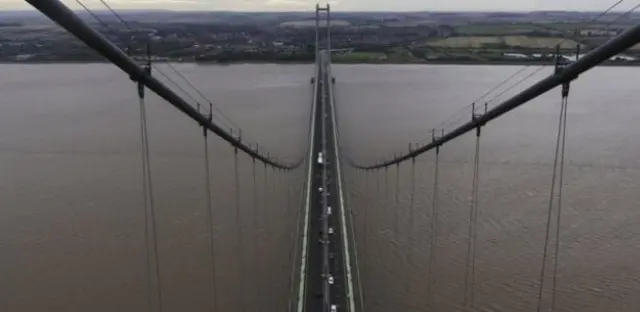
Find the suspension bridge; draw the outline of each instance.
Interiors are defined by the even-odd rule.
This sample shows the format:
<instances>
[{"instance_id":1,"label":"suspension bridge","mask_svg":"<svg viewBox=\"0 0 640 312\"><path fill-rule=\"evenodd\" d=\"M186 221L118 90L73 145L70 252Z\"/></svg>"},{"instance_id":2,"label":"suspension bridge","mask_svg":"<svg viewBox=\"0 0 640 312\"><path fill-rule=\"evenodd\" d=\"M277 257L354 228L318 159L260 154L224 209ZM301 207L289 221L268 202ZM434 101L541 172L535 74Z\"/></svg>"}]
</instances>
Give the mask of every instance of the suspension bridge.
<instances>
[{"instance_id":1,"label":"suspension bridge","mask_svg":"<svg viewBox=\"0 0 640 312\"><path fill-rule=\"evenodd\" d=\"M132 56L94 29L58 0L26 0L30 4L111 62L137 85L140 111L141 163L145 218L145 243L147 308L151 311L166 311L157 228L146 110L146 93L153 92L201 127L204 139L206 204L212 291L210 295L211 311L221 311L218 292L220 288L237 287L246 296L233 311L295 311L299 312L376 311L435 311L434 293L439 285L434 277L439 211L445 209L439 199L440 187L439 182L440 154L448 144L468 133L475 133L472 190L469 205L462 302L455 304L464 311L475 311L478 285L476 273L478 200L481 179L479 175L482 129L495 120L540 96L559 88L561 99L547 213L546 229L537 296L537 311L556 310L558 258L560 254L561 220L568 103L572 82L582 74L640 42L640 25L631 28L599 47L568 63L558 56L554 73L495 106L490 107L482 102L474 102L468 108L468 120L450 128L433 129L423 142L408 144L408 149L370 163L363 163L344 153L339 130L340 121L334 89L341 79L333 75L331 60L331 46L331 8L316 6L316 60L311 77L313 89L309 106L308 144L304 159L282 160L256 142L250 143L242 130L223 126L211 101L204 104L183 96L159 79L149 56L145 64L140 64ZM269 259L275 252L282 261L275 267L260 269L241 264L235 284L220 285L215 242L212 226L216 203L211 200L212 179L226 178L211 175L208 141L212 135L226 142L234 155L233 166L236 222L240 221L242 206L239 157L248 157L252 163L253 205L257 205L257 166L264 166L264 191L283 196L273 210L264 213L276 213L280 217L278 233L271 238L258 231L251 241L243 240L243 229L237 225L237 250L242 260L248 245L255 245L254 261ZM427 263L428 271L420 291L413 289L406 282L405 296L417 292L423 293L428 303L424 306L409 306L405 297L391 305L375 285L383 285L388 281L375 273L376 256L400 245L370 248L376 226L381 226L381 220L373 220L368 209L374 199L384 192L383 203L393 219L391 235L395 240L402 229L398 211L401 166L410 167L410 220L415 219L416 192L416 159L428 153L434 153L432 196L430 203L430 237L409 237L406 246L413 246L411 241L422 240L428 247L427 259L417 259L411 250L402 251L404 264L422 260ZM365 176L365 209L352 209L349 194L350 188L348 174ZM289 181L285 192L279 193L274 189L279 180ZM267 249L259 245L266 239L280 248ZM268 283L286 274L286 283ZM394 190L388 180L394 171L395 177ZM325 27L320 26L322 13L326 19ZM376 181L375 190L369 187L370 181ZM401 279L410 280L412 276L408 273ZM253 227L257 230L261 226L254 222ZM412 220L408 232L413 233Z\"/></svg>"}]
</instances>

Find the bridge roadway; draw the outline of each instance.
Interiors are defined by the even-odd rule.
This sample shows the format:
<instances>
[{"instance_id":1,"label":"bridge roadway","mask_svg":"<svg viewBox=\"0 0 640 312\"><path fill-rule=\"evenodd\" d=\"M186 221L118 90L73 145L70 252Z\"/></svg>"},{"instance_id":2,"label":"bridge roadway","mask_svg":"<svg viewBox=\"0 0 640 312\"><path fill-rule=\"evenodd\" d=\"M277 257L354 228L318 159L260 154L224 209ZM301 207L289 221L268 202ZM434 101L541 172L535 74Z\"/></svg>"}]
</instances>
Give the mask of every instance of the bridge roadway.
<instances>
[{"instance_id":1,"label":"bridge roadway","mask_svg":"<svg viewBox=\"0 0 640 312\"><path fill-rule=\"evenodd\" d=\"M348 291L351 289L347 286L351 279L347 275L345 252L348 252L344 245L344 233L341 220L342 212L342 202L340 198L337 155L330 104L331 98L329 89L332 83L327 74L326 66L319 67L319 72L316 78L316 87L313 138L312 146L311 187L310 185L307 255L306 271L304 283L304 302L302 306L304 312L329 312L331 305L336 305L337 311L350 311ZM318 163L318 156L321 151L323 155L322 163ZM333 284L328 284L329 276L333 276Z\"/></svg>"}]
</instances>

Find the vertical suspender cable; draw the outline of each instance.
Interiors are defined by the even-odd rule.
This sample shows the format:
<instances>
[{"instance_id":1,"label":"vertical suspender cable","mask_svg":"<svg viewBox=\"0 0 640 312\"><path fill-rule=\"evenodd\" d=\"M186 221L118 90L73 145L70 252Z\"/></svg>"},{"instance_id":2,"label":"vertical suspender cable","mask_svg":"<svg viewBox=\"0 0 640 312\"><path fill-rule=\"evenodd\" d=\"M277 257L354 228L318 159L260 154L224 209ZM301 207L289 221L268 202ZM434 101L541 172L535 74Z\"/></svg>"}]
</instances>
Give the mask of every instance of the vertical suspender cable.
<instances>
[{"instance_id":1,"label":"vertical suspender cable","mask_svg":"<svg viewBox=\"0 0 640 312\"><path fill-rule=\"evenodd\" d=\"M410 264L412 260L413 240L415 205L415 169L416 159L412 157L411 178L411 184L410 203L408 225L408 231L406 243L407 249L407 260L405 264L406 271L405 284L405 297L406 295L405 303L409 303L410 284L410 277L412 272Z\"/></svg>"},{"instance_id":2,"label":"vertical suspender cable","mask_svg":"<svg viewBox=\"0 0 640 312\"><path fill-rule=\"evenodd\" d=\"M271 167L271 171L272 175L270 200L272 203L272 215L275 220L271 223L275 226L273 234L274 242L274 246L280 246L281 238L281 226L283 219L282 215L280 213L281 208L278 200L280 197L278 194L276 186L278 183L278 175L275 168ZM271 270L278 275L272 279L272 283L277 286L273 288L274 294L271 298L275 300L276 304L273 305L277 307L280 297L278 291L282 288L280 284L280 277L282 274L279 269L281 257L281 251L279 248L274 251L276 258L274 258L274 265Z\"/></svg>"},{"instance_id":3,"label":"vertical suspender cable","mask_svg":"<svg viewBox=\"0 0 640 312\"><path fill-rule=\"evenodd\" d=\"M254 282L254 292L253 296L255 305L254 309L259 311L260 303L260 297L261 289L259 281L261 281L261 267L262 261L260 261L261 257L260 250L259 237L258 206L257 176L256 160L257 159L253 158L252 163L253 193L253 201L252 205L253 215L254 243L254 253L253 258L259 265L254 267L254 275L258 282Z\"/></svg>"},{"instance_id":4,"label":"vertical suspender cable","mask_svg":"<svg viewBox=\"0 0 640 312\"><path fill-rule=\"evenodd\" d=\"M376 226L380 226L381 225L380 218L382 218L382 212L384 208L384 206L382 203L382 194L380 188L381 188L380 183L381 185L380 173L379 175L380 170L375 170L376 176L376 195L377 199L376 203L377 209L375 212L377 215L374 216L378 222L376 222ZM377 228L374 228L374 234L377 235L377 232L381 229Z\"/></svg>"},{"instance_id":5,"label":"vertical suspender cable","mask_svg":"<svg viewBox=\"0 0 640 312\"><path fill-rule=\"evenodd\" d=\"M212 311L217 311L217 293L216 272L215 249L215 241L213 221L213 213L210 174L209 153L207 129L203 127L204 145L205 169L205 184L206 204L207 226L209 245L209 249L211 265L212 298Z\"/></svg>"},{"instance_id":6,"label":"vertical suspender cable","mask_svg":"<svg viewBox=\"0 0 640 312\"><path fill-rule=\"evenodd\" d=\"M138 91L140 108L141 126L142 156L144 180L143 185L143 191L146 191L145 196L145 239L147 246L146 248L151 248L155 266L156 288L158 304L158 311L163 311L162 299L161 280L158 251L157 234L152 179L150 164L150 157L145 103L144 98L144 94L145 86L140 82L138 82ZM147 262L148 284L151 284L150 262L151 258L147 256ZM149 304L153 300L149 297ZM150 66L146 69L150 72ZM149 224L151 232L149 234Z\"/></svg>"},{"instance_id":7,"label":"vertical suspender cable","mask_svg":"<svg viewBox=\"0 0 640 312\"><path fill-rule=\"evenodd\" d=\"M376 244L376 242L379 242L378 236L382 228L383 222L382 223L384 209L384 205L382 200L383 196L381 190L381 179L380 174L381 170L376 170L376 195L377 199L375 203L377 209L375 211L374 220L376 221L372 232L374 236L372 239L373 244L375 247L375 253L380 253L380 244ZM369 264L371 273L368 285L378 285L377 287L380 285L379 280L379 269L378 264L380 263L379 259L374 260L374 258L367 257L367 261ZM379 288L376 288L376 296L371 296L372 300L371 301L372 305L377 304L379 296L377 295Z\"/></svg>"},{"instance_id":8,"label":"vertical suspender cable","mask_svg":"<svg viewBox=\"0 0 640 312\"><path fill-rule=\"evenodd\" d=\"M477 238L478 232L477 226L477 222L479 207L479 185L480 147L480 128L478 128L476 143L474 178L475 184L473 196L473 200L475 204L473 218L472 248L471 263L470 286L470 307L472 310L475 303L476 277L476 273L475 269L476 265Z\"/></svg>"},{"instance_id":9,"label":"vertical suspender cable","mask_svg":"<svg viewBox=\"0 0 640 312\"><path fill-rule=\"evenodd\" d=\"M465 310L472 310L474 303L475 279L475 255L476 243L477 229L476 225L478 205L479 158L480 140L481 129L477 127L476 136L476 145L474 161L474 169L473 178L472 195L469 219L468 245L467 252L467 263L465 268L464 305Z\"/></svg>"},{"instance_id":10,"label":"vertical suspender cable","mask_svg":"<svg viewBox=\"0 0 640 312\"><path fill-rule=\"evenodd\" d=\"M385 215L389 210L389 189L388 174L389 172L388 167L385 167L385 177L384 186L385 190L384 197L384 205Z\"/></svg>"},{"instance_id":11,"label":"vertical suspender cable","mask_svg":"<svg viewBox=\"0 0 640 312\"><path fill-rule=\"evenodd\" d=\"M396 166L395 193L393 210L394 216L394 223L393 242L394 256L401 258L399 254L400 253L399 248L400 243L399 234L399 197L400 187L399 189L400 181L400 165L399 162ZM402 302L398 302L398 308L404 304Z\"/></svg>"},{"instance_id":12,"label":"vertical suspender cable","mask_svg":"<svg viewBox=\"0 0 640 312\"><path fill-rule=\"evenodd\" d=\"M239 168L239 162L238 149L234 147L234 163L235 185L236 217L237 238L238 240L237 251L239 271L239 283L242 286L238 289L240 293L239 297L241 300L241 307L242 311L247 312L246 305L245 294L241 293L245 290L244 287L244 283L246 282L244 268L244 264L245 260L243 254L243 236L241 212L240 193Z\"/></svg>"},{"instance_id":13,"label":"vertical suspender cable","mask_svg":"<svg viewBox=\"0 0 640 312\"><path fill-rule=\"evenodd\" d=\"M295 209L295 217L291 219L287 225L287 229L290 233L289 242L291 245L289 251L288 261L286 267L294 268L296 263L295 256L297 252L297 230L300 216L299 209ZM292 197L295 192L293 191L292 180L295 176L295 173L290 173L291 176L287 178L287 215L294 213L293 207L295 206L295 201L292 200ZM293 287L294 285L294 269L292 269L288 285L288 296L289 300L287 304L287 311L293 311L294 293Z\"/></svg>"},{"instance_id":14,"label":"vertical suspender cable","mask_svg":"<svg viewBox=\"0 0 640 312\"><path fill-rule=\"evenodd\" d=\"M539 279L539 283L537 309L538 312L542 311L542 297L544 286L544 280L548 255L548 251L551 229L551 225L554 197L556 189L556 182L558 174L558 165L561 159L560 168L560 177L563 178L564 162L564 150L565 146L564 141L566 137L566 118L568 99L567 101L568 91L568 84L563 85L563 95L559 120L554 161L550 195L548 203L546 230L541 271ZM553 310L555 307L555 300L557 264L560 245L559 240L559 235L561 216L561 205L562 181L560 181L558 193L558 207L556 223L556 241L554 261L552 305Z\"/></svg>"},{"instance_id":15,"label":"vertical suspender cable","mask_svg":"<svg viewBox=\"0 0 640 312\"><path fill-rule=\"evenodd\" d=\"M283 242L287 242L288 238L292 231L290 227L291 221L296 219L294 218L289 219L288 216L292 216L291 205L291 188L290 181L287 180L286 174L281 172L280 175L283 180L283 184L286 188L283 193L285 193L284 213L283 216L284 220L283 229ZM286 271L287 266L292 256L293 245L290 245L288 249L288 253L287 257L285 261L284 270Z\"/></svg>"},{"instance_id":16,"label":"vertical suspender cable","mask_svg":"<svg viewBox=\"0 0 640 312\"><path fill-rule=\"evenodd\" d=\"M543 253L542 264L539 280L539 286L537 299L537 311L540 312L542 311L542 295L544 287L544 277L545 275L549 240L551 229L552 212L553 204L553 199L555 191L555 187L557 172L557 168L559 156L559 152L563 118L564 108L562 104L559 123L556 146L554 157L554 161L552 178L550 195L548 203L548 207L546 229Z\"/></svg>"},{"instance_id":17,"label":"vertical suspender cable","mask_svg":"<svg viewBox=\"0 0 640 312\"><path fill-rule=\"evenodd\" d=\"M269 208L267 199L268 177L267 163L264 163L263 196L263 204L262 213L264 229L262 234L261 239L263 243L263 247L268 248L267 246L271 246L271 240L269 227L272 222L267 222L270 215L269 212ZM270 291L272 287L269 287L269 282L271 278L267 276L269 271L270 261L272 256L270 252L262 255L266 259L262 259L265 266L263 266L263 271L261 275L262 280L261 280L263 292L262 297L263 301L261 305L263 307L269 306L270 302L268 301L269 299Z\"/></svg>"},{"instance_id":18,"label":"vertical suspender cable","mask_svg":"<svg viewBox=\"0 0 640 312\"><path fill-rule=\"evenodd\" d=\"M437 232L438 195L439 189L439 165L440 149L439 145L436 149L434 182L431 212L431 227L430 244L428 256L428 307L430 311L434 311L435 299L434 301L435 284L434 275L433 273L436 262L436 257L435 250L436 252Z\"/></svg>"},{"instance_id":19,"label":"vertical suspender cable","mask_svg":"<svg viewBox=\"0 0 640 312\"><path fill-rule=\"evenodd\" d=\"M399 221L399 208L400 176L400 166L399 162L396 166L396 177L395 188L394 209L393 207L394 213L394 222L395 220L394 229L394 239L396 240L396 244L398 243Z\"/></svg>"},{"instance_id":20,"label":"vertical suspender cable","mask_svg":"<svg viewBox=\"0 0 640 312\"><path fill-rule=\"evenodd\" d=\"M286 244L281 243L286 241L287 228L288 212L287 208L289 207L289 188L284 181L284 177L281 170L273 168L273 170L276 177L276 184L279 180L282 184L282 191L277 196L280 200L277 204L281 212L280 218L282 220L278 234L278 244L282 246L281 259L277 262L281 267L280 272L281 270L280 276L286 276L287 268L287 251ZM282 290L282 300L287 306L287 294L286 287L280 287ZM283 284L287 286L287 279L283 279ZM281 310L286 312L286 308Z\"/></svg>"},{"instance_id":21,"label":"vertical suspender cable","mask_svg":"<svg viewBox=\"0 0 640 312\"><path fill-rule=\"evenodd\" d=\"M389 203L389 196L390 198L389 191L390 190L389 183L389 168L388 165L385 169L385 192L384 207L384 211L385 219L384 217L385 230L391 232L391 227L388 220L390 219L388 214L391 210ZM380 271L380 275L382 280L380 285L384 285L388 287L388 280L384 271L385 267L385 261L380 261L381 266ZM389 257L387 248L391 247L391 240L386 240L384 247L385 249L383 252L385 257ZM383 293L388 299L389 292L384 290ZM378 302L382 304L382 300Z\"/></svg>"},{"instance_id":22,"label":"vertical suspender cable","mask_svg":"<svg viewBox=\"0 0 640 312\"><path fill-rule=\"evenodd\" d=\"M363 225L362 229L363 245L363 249L364 259L368 259L368 223L369 211L373 202L370 197L369 178L369 172L368 170L364 172L365 181L365 190L364 194L365 198L363 208ZM368 266L365 266L368 275Z\"/></svg>"},{"instance_id":23,"label":"vertical suspender cable","mask_svg":"<svg viewBox=\"0 0 640 312\"><path fill-rule=\"evenodd\" d=\"M143 170L142 171L144 216L144 225L145 259L147 287L147 310L151 311L153 306L152 281L150 250L149 219L149 204L147 178L147 165L145 144L146 140L146 133L143 115L144 111L144 97L142 94L139 99L140 112L141 120L140 124L141 142L141 157Z\"/></svg>"},{"instance_id":24,"label":"vertical suspender cable","mask_svg":"<svg viewBox=\"0 0 640 312\"><path fill-rule=\"evenodd\" d=\"M563 98L564 114L562 132L562 144L560 150L560 163L559 184L556 222L556 236L554 256L554 269L552 277L552 299L551 312L555 311L557 292L557 275L559 263L560 241L560 233L562 210L562 200L564 181L564 172L566 141L567 115L568 98L566 96Z\"/></svg>"},{"instance_id":25,"label":"vertical suspender cable","mask_svg":"<svg viewBox=\"0 0 640 312\"><path fill-rule=\"evenodd\" d=\"M298 263L298 251L299 241L302 213L301 204L302 206L302 200L299 202L293 200L292 208L295 212L295 221L294 228L292 232L293 236L292 245L293 243L292 255L290 258L291 273L290 280L290 293L289 306L288 311L292 312L295 310L297 294L295 289L296 263ZM296 187L291 195L291 196L295 196L295 194L299 194L301 199L305 196L304 192L298 192L299 189ZM290 184L296 182L291 182L292 179L299 180L295 172L291 173ZM304 185L305 183L301 183Z\"/></svg>"},{"instance_id":26,"label":"vertical suspender cable","mask_svg":"<svg viewBox=\"0 0 640 312\"><path fill-rule=\"evenodd\" d=\"M376 203L377 208L376 213L376 227L373 232L375 236L373 242L379 242L379 236L384 227L384 223L386 208L386 184L382 186L385 189L381 190L382 179L381 176L382 170L378 170L376 177L376 193L378 197L378 201ZM376 285L376 296L372 298L372 305L377 306L380 302L380 288L382 284L381 281L381 265L382 261L378 258L377 259L371 258L371 271L375 271L375 277L372 273L372 285ZM371 247L376 246L376 253L381 253L380 248L383 244L375 244ZM384 173L386 182L386 179L386 168Z\"/></svg>"}]
</instances>

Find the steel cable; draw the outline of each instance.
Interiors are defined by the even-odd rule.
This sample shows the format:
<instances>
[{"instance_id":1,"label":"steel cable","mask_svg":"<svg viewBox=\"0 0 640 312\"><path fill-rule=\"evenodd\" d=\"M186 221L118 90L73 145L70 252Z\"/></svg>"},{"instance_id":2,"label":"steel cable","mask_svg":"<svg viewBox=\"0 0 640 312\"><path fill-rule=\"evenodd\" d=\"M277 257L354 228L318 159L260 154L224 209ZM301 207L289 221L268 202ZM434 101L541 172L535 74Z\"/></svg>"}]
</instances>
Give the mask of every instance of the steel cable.
<instances>
[{"instance_id":1,"label":"steel cable","mask_svg":"<svg viewBox=\"0 0 640 312\"><path fill-rule=\"evenodd\" d=\"M567 133L563 129L563 125L566 118L565 116L566 112L566 102L563 97L558 125L558 129L555 152L552 178L550 196L549 196L545 237L541 270L539 278L539 285L537 301L537 311L542 312L542 298L544 286L544 280L548 255L548 247L550 238L554 196L556 188L556 183L558 172L558 165L560 158L561 141L563 138L563 133Z\"/></svg>"},{"instance_id":2,"label":"steel cable","mask_svg":"<svg viewBox=\"0 0 640 312\"><path fill-rule=\"evenodd\" d=\"M215 240L213 220L212 191L211 193L211 177L210 170L209 153L208 138L206 128L203 132L204 142L205 172L205 183L206 205L207 225L209 249L211 265L212 293L212 311L217 311L217 292L215 250Z\"/></svg>"},{"instance_id":3,"label":"steel cable","mask_svg":"<svg viewBox=\"0 0 640 312\"><path fill-rule=\"evenodd\" d=\"M439 185L439 169L440 147L436 148L433 192L431 212L431 222L430 241L428 257L428 297L428 306L431 311L433 311L435 302L434 298L435 284L433 269L436 260L435 256L437 237L437 213Z\"/></svg>"}]
</instances>

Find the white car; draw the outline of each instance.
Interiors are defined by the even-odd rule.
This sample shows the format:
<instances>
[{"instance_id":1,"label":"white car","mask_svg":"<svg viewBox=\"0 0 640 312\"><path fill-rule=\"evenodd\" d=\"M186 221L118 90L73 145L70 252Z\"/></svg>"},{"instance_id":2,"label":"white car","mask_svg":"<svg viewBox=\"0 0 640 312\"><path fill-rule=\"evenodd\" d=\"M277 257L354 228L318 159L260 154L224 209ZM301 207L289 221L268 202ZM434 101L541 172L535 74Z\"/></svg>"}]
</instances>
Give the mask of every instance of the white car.
<instances>
[{"instance_id":1,"label":"white car","mask_svg":"<svg viewBox=\"0 0 640 312\"><path fill-rule=\"evenodd\" d=\"M328 206L327 209L327 214L330 215L332 214L332 210L331 206Z\"/></svg>"},{"instance_id":2,"label":"white car","mask_svg":"<svg viewBox=\"0 0 640 312\"><path fill-rule=\"evenodd\" d=\"M328 282L331 286L332 285L334 284L334 280L333 276L329 276L328 278Z\"/></svg>"},{"instance_id":3,"label":"white car","mask_svg":"<svg viewBox=\"0 0 640 312\"><path fill-rule=\"evenodd\" d=\"M318 154L317 163L319 164L323 164L324 160L322 151L321 153L320 151Z\"/></svg>"},{"instance_id":4,"label":"white car","mask_svg":"<svg viewBox=\"0 0 640 312\"><path fill-rule=\"evenodd\" d=\"M330 312L337 312L337 306L335 305L331 305Z\"/></svg>"},{"instance_id":5,"label":"white car","mask_svg":"<svg viewBox=\"0 0 640 312\"><path fill-rule=\"evenodd\" d=\"M329 234L334 234L334 232L333 228L329 228L328 231Z\"/></svg>"}]
</instances>

